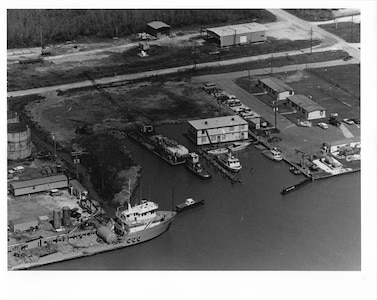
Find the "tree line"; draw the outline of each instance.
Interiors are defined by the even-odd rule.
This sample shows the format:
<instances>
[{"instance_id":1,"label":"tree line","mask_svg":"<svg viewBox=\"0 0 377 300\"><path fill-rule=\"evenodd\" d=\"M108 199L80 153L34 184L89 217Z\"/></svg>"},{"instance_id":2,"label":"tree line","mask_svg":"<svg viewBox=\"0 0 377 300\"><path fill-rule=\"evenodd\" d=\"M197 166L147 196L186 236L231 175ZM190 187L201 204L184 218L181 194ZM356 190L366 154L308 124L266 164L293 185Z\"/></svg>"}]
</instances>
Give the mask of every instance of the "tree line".
<instances>
[{"instance_id":1,"label":"tree line","mask_svg":"<svg viewBox=\"0 0 377 300\"><path fill-rule=\"evenodd\" d=\"M173 30L190 26L207 26L211 24L220 24L257 21L262 23L274 21L275 17L266 10L256 9L221 10L217 9L189 9L185 10L171 9L130 9L124 10L102 9L7 9L7 48L39 46L44 45L63 42L69 40L77 39L81 37L98 37L103 38L116 36L121 37L144 31L147 23L157 20L162 21L172 26Z\"/></svg>"}]
</instances>

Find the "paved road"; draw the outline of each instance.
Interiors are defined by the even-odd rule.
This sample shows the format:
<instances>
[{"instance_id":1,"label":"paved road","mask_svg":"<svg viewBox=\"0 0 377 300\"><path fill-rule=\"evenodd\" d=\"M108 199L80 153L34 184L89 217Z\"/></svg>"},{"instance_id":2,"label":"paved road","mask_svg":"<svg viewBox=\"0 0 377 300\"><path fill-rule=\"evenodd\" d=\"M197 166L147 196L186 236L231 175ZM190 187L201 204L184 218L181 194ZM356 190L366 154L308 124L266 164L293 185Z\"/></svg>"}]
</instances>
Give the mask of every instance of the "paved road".
<instances>
[{"instance_id":1,"label":"paved road","mask_svg":"<svg viewBox=\"0 0 377 300\"><path fill-rule=\"evenodd\" d=\"M360 50L351 46L340 38L306 21L300 19L283 10L277 9L270 9L271 12L281 19L283 19L299 29L309 31L311 28L323 37L322 45L313 48L313 52L319 52L340 49L347 51L354 58L348 62L351 63L360 62ZM189 65L187 66L177 67L125 75L121 75L113 77L109 77L95 80L99 84L106 84L137 79L179 72L191 69L195 66L193 65ZM20 91L8 92L7 97L13 97L22 96L47 92L57 90L66 90L74 88L91 86L93 84L90 80L85 81L61 85L52 86L32 89ZM271 54L265 54L256 56L239 58L225 61L204 63L195 65L198 69L208 67L224 66L228 65L237 64L270 58ZM297 50L274 53L274 57L302 54L304 52L308 53L309 49L304 49L300 50ZM325 66L331 66L332 62L325 62Z\"/></svg>"}]
</instances>

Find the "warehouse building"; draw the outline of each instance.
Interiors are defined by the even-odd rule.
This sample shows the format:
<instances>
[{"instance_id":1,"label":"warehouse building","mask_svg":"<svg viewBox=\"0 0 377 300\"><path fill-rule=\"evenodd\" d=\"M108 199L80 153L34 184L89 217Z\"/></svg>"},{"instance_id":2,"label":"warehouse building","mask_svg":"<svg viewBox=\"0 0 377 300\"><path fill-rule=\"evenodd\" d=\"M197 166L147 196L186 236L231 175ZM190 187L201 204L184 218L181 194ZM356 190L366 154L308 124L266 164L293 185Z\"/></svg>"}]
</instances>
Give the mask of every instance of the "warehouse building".
<instances>
[{"instance_id":1,"label":"warehouse building","mask_svg":"<svg viewBox=\"0 0 377 300\"><path fill-rule=\"evenodd\" d=\"M240 45L266 41L266 31L264 26L260 24L256 23L249 23L245 24L232 25L212 28L207 29L207 35L208 39L214 40L220 47L224 47L236 45Z\"/></svg>"},{"instance_id":2,"label":"warehouse building","mask_svg":"<svg viewBox=\"0 0 377 300\"><path fill-rule=\"evenodd\" d=\"M49 176L28 180L11 182L10 186L10 190L14 196L18 196L41 192L48 191L52 189L67 188L68 186L68 181L65 175L60 174L60 175Z\"/></svg>"},{"instance_id":3,"label":"warehouse building","mask_svg":"<svg viewBox=\"0 0 377 300\"><path fill-rule=\"evenodd\" d=\"M306 120L312 120L324 118L326 117L326 112L325 108L324 108L312 100L307 97L303 95L294 95L287 97L286 107L287 106L295 110L300 114L304 116Z\"/></svg>"},{"instance_id":4,"label":"warehouse building","mask_svg":"<svg viewBox=\"0 0 377 300\"><path fill-rule=\"evenodd\" d=\"M287 98L289 96L294 95L294 89L282 81L278 79L273 77L268 77L270 78L259 79L258 82L257 86L262 89L264 90L275 99L278 100L283 100Z\"/></svg>"},{"instance_id":5,"label":"warehouse building","mask_svg":"<svg viewBox=\"0 0 377 300\"><path fill-rule=\"evenodd\" d=\"M165 35L169 36L170 34L171 27L163 22L159 21L153 21L149 23L148 23L145 30L146 32L147 33L158 38L159 37L163 35Z\"/></svg>"},{"instance_id":6,"label":"warehouse building","mask_svg":"<svg viewBox=\"0 0 377 300\"><path fill-rule=\"evenodd\" d=\"M236 141L248 139L248 122L239 116L234 115L232 116L227 116L215 118L203 119L189 121L189 130L188 135L191 140L197 145L217 144L220 143Z\"/></svg>"}]
</instances>

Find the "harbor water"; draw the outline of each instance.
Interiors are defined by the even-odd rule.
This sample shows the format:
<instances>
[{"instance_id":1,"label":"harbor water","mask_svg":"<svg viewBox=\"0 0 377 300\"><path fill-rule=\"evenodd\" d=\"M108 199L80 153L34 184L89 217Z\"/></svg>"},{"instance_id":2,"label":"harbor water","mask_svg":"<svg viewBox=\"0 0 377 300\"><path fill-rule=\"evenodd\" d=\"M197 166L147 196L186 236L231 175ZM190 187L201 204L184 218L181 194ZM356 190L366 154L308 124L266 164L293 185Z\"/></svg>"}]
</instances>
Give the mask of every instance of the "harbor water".
<instances>
[{"instance_id":1,"label":"harbor water","mask_svg":"<svg viewBox=\"0 0 377 300\"><path fill-rule=\"evenodd\" d=\"M243 182L232 184L228 178L224 177L209 164L203 163L213 176L212 180L201 180L182 166L172 166L133 141L127 139L123 142L129 147L135 160L143 167L141 185L133 196L133 202L138 201L141 193L144 198L157 202L162 210L169 210L189 197L199 200L205 198L205 205L177 215L168 232L150 241L134 246L92 256L39 267L38 270L361 270L360 199L360 172L315 182L285 196L280 195L282 189L306 178L289 173L289 166L284 162L274 162L266 158L253 145L236 154L244 167L239 173L239 179ZM159 132L194 150L193 144L182 134L186 132L186 125L167 125L156 128Z\"/></svg>"}]
</instances>

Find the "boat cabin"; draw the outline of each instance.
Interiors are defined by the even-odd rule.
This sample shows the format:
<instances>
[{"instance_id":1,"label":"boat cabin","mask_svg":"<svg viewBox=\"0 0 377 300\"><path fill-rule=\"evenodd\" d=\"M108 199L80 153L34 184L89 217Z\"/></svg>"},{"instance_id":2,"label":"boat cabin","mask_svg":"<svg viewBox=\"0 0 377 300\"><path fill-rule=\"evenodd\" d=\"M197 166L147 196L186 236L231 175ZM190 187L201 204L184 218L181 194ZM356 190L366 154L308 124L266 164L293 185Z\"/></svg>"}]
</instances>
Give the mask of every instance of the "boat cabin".
<instances>
[{"instance_id":1,"label":"boat cabin","mask_svg":"<svg viewBox=\"0 0 377 300\"><path fill-rule=\"evenodd\" d=\"M155 203L150 201L142 200L141 204L137 205L136 204L133 208L129 203L127 209L121 212L120 217L121 221L125 222L126 223L131 223L131 224L148 222L152 220L156 217L156 213L159 206Z\"/></svg>"}]
</instances>

